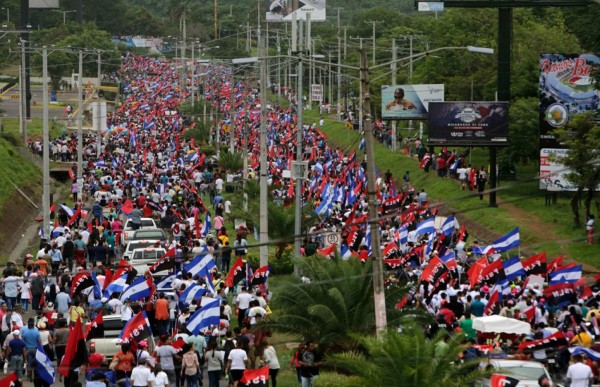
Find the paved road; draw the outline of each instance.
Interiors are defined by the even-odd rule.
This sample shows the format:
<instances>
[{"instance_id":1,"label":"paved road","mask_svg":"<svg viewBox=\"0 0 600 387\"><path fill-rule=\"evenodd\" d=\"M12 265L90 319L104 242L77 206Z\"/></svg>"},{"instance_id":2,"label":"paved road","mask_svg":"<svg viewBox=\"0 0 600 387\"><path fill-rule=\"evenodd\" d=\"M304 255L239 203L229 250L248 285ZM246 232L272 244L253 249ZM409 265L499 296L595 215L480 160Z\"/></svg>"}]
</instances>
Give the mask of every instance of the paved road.
<instances>
[{"instance_id":1,"label":"paved road","mask_svg":"<svg viewBox=\"0 0 600 387\"><path fill-rule=\"evenodd\" d=\"M17 85L8 90L0 96L2 100L1 105L2 109L6 111L4 116L18 118L19 116L19 110L20 98L13 98L19 95L18 91L19 87ZM78 96L76 90L72 91L62 92L58 94L58 104L49 104L50 118L63 119L64 117L64 113L62 104L69 103L76 107ZM31 108L31 114L33 118L42 118L43 114L43 91L41 85L32 85L31 88L32 95Z\"/></svg>"}]
</instances>

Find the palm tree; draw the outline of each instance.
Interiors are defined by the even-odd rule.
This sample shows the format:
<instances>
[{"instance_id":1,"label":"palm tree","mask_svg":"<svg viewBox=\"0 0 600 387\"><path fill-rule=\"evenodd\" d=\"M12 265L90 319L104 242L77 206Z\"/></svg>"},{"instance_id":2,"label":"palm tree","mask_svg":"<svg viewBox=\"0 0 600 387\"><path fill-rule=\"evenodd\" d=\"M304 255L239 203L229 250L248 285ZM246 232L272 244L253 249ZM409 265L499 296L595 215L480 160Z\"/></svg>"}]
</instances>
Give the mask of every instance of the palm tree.
<instances>
[{"instance_id":1,"label":"palm tree","mask_svg":"<svg viewBox=\"0 0 600 387\"><path fill-rule=\"evenodd\" d=\"M358 260L342 261L326 261L320 258L295 259L303 275L311 279L310 283L291 284L275 293L272 302L272 308L275 312L269 324L275 330L318 342L325 352L337 352L359 348L355 335L367 335L375 333L375 324L373 294L373 284L370 264L363 266ZM387 314L390 326L396 326L402 322L403 314L394 309L395 304L408 290L394 287L386 290ZM412 310L412 319L421 318L423 313Z\"/></svg>"},{"instance_id":2,"label":"palm tree","mask_svg":"<svg viewBox=\"0 0 600 387\"><path fill-rule=\"evenodd\" d=\"M227 152L219 152L219 166L224 169L229 171L236 172L240 171L243 167L243 153L238 151L233 153Z\"/></svg>"},{"instance_id":3,"label":"palm tree","mask_svg":"<svg viewBox=\"0 0 600 387\"><path fill-rule=\"evenodd\" d=\"M461 363L458 356L464 349L462 345L465 339L464 335L458 334L448 337L447 332L441 332L431 340L427 338L423 330L416 326L412 326L400 333L393 330L387 331L381 339L371 336L354 336L365 350L333 354L327 357L326 365L345 375L348 374L362 378L355 384L346 382L345 386L363 386L367 385L380 386L463 386L468 385L478 379L488 376L487 372L477 371L478 359Z\"/></svg>"}]
</instances>

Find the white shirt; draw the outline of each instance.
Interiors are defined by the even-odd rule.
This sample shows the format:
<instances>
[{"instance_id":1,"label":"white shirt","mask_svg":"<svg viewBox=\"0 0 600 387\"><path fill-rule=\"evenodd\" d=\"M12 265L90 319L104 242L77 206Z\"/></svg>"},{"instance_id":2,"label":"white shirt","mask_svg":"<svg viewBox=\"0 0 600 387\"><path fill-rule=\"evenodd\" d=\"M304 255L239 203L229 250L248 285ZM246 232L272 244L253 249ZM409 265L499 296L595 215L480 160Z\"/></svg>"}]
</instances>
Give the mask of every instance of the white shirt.
<instances>
[{"instance_id":1,"label":"white shirt","mask_svg":"<svg viewBox=\"0 0 600 387\"><path fill-rule=\"evenodd\" d=\"M155 375L152 373L148 381L151 382L153 387L165 387L168 383L169 382L167 374L162 371Z\"/></svg>"},{"instance_id":2,"label":"white shirt","mask_svg":"<svg viewBox=\"0 0 600 387\"><path fill-rule=\"evenodd\" d=\"M238 348L231 350L230 354L229 352L228 360L231 360L231 369L234 370L242 370L246 369L245 362L248 358L246 352L241 349Z\"/></svg>"},{"instance_id":3,"label":"white shirt","mask_svg":"<svg viewBox=\"0 0 600 387\"><path fill-rule=\"evenodd\" d=\"M241 309L248 309L249 307L249 303L254 299L253 295L250 294L246 292L242 292L236 296L235 303L238 303L238 308Z\"/></svg>"},{"instance_id":4,"label":"white shirt","mask_svg":"<svg viewBox=\"0 0 600 387\"><path fill-rule=\"evenodd\" d=\"M149 368L144 365L141 365L134 367L131 373L131 385L135 387L140 386L147 386L152 373Z\"/></svg>"},{"instance_id":5,"label":"white shirt","mask_svg":"<svg viewBox=\"0 0 600 387\"><path fill-rule=\"evenodd\" d=\"M579 362L569 366L567 373L567 378L571 379L570 387L588 387L589 382L593 375L591 368L587 365Z\"/></svg>"}]
</instances>

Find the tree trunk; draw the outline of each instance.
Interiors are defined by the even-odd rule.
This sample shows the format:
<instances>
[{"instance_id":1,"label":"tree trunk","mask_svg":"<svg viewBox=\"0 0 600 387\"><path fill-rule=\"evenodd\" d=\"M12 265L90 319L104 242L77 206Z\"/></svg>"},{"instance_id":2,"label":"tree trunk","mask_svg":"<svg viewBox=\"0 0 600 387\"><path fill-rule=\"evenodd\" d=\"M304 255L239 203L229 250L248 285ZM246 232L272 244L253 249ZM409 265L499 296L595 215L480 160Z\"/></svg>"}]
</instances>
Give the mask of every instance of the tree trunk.
<instances>
[{"instance_id":1,"label":"tree trunk","mask_svg":"<svg viewBox=\"0 0 600 387\"><path fill-rule=\"evenodd\" d=\"M591 213L591 203L593 199L594 195L594 187L588 187L588 190L584 201L585 211L585 218L588 219Z\"/></svg>"},{"instance_id":2,"label":"tree trunk","mask_svg":"<svg viewBox=\"0 0 600 387\"><path fill-rule=\"evenodd\" d=\"M579 211L579 203L582 191L582 188L578 188L571 200L571 207L574 218L574 226L576 227L580 227L581 225Z\"/></svg>"}]
</instances>

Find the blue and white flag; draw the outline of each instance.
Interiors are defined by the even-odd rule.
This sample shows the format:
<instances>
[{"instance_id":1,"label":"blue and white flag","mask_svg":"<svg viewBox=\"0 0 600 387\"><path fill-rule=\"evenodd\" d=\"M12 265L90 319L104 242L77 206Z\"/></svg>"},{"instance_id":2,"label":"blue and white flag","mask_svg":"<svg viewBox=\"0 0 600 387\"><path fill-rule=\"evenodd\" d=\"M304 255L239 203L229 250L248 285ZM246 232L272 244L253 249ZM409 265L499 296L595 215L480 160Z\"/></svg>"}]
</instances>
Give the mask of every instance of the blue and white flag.
<instances>
[{"instance_id":1,"label":"blue and white flag","mask_svg":"<svg viewBox=\"0 0 600 387\"><path fill-rule=\"evenodd\" d=\"M582 347L576 347L572 348L569 348L569 352L570 351L572 355L583 354L590 358L592 360L597 362L600 361L600 352L595 351L591 349Z\"/></svg>"},{"instance_id":2,"label":"blue and white flag","mask_svg":"<svg viewBox=\"0 0 600 387\"><path fill-rule=\"evenodd\" d=\"M192 279L196 275L203 275L199 273L207 272L207 273L216 266L213 255L209 254L200 254L195 257L192 261L184 266L184 270L192 275Z\"/></svg>"},{"instance_id":3,"label":"blue and white flag","mask_svg":"<svg viewBox=\"0 0 600 387\"><path fill-rule=\"evenodd\" d=\"M100 159L94 163L95 167L98 168L104 168L106 167L106 163L105 163L104 159Z\"/></svg>"},{"instance_id":4,"label":"blue and white flag","mask_svg":"<svg viewBox=\"0 0 600 387\"><path fill-rule=\"evenodd\" d=\"M206 286L205 290L206 290L213 295L217 295L216 289L215 289L211 280L210 281L210 277L209 273L205 273L203 277L206 284Z\"/></svg>"},{"instance_id":5,"label":"blue and white flag","mask_svg":"<svg viewBox=\"0 0 600 387\"><path fill-rule=\"evenodd\" d=\"M161 281L156 284L157 291L158 290L165 289L169 289L169 290L173 289L173 284L174 280L178 277L174 274L173 274L163 278Z\"/></svg>"},{"instance_id":6,"label":"blue and white flag","mask_svg":"<svg viewBox=\"0 0 600 387\"><path fill-rule=\"evenodd\" d=\"M366 141L364 137L363 137L360 142L358 150L361 151L366 149Z\"/></svg>"},{"instance_id":7,"label":"blue and white flag","mask_svg":"<svg viewBox=\"0 0 600 387\"><path fill-rule=\"evenodd\" d=\"M200 331L209 327L219 325L220 321L220 303L218 299L214 299L216 300L210 302L203 306L199 309L190 317L186 326L186 329L194 335L198 335Z\"/></svg>"},{"instance_id":8,"label":"blue and white flag","mask_svg":"<svg viewBox=\"0 0 600 387\"><path fill-rule=\"evenodd\" d=\"M454 228L455 219L453 215L449 216L448 216L442 225L440 231L446 236L452 235L454 231L455 226Z\"/></svg>"},{"instance_id":9,"label":"blue and white flag","mask_svg":"<svg viewBox=\"0 0 600 387\"><path fill-rule=\"evenodd\" d=\"M434 217L430 217L417 225L416 231L416 235L426 234L430 234L434 232L435 232L434 220L435 218Z\"/></svg>"},{"instance_id":10,"label":"blue and white flag","mask_svg":"<svg viewBox=\"0 0 600 387\"><path fill-rule=\"evenodd\" d=\"M193 283L189 286L183 291L179 297L180 300L187 304L191 304L194 299L198 299L206 293L206 289L195 283Z\"/></svg>"},{"instance_id":11,"label":"blue and white flag","mask_svg":"<svg viewBox=\"0 0 600 387\"><path fill-rule=\"evenodd\" d=\"M324 170L323 167L322 163L319 161L314 165L313 170L319 173L320 174L322 174Z\"/></svg>"},{"instance_id":12,"label":"blue and white flag","mask_svg":"<svg viewBox=\"0 0 600 387\"><path fill-rule=\"evenodd\" d=\"M519 257L513 257L503 262L504 271L505 271L506 280L510 281L517 277L526 276L526 273L524 269L521 261Z\"/></svg>"},{"instance_id":13,"label":"blue and white flag","mask_svg":"<svg viewBox=\"0 0 600 387\"><path fill-rule=\"evenodd\" d=\"M519 229L517 226L516 228L504 236L497 240L492 243L493 249L497 252L501 252L509 250L516 247L520 246L520 238Z\"/></svg>"},{"instance_id":14,"label":"blue and white flag","mask_svg":"<svg viewBox=\"0 0 600 387\"><path fill-rule=\"evenodd\" d=\"M104 297L109 298L112 294L113 293L118 292L122 292L125 287L127 286L126 282L128 277L128 273L125 273L125 274L111 282L106 288L104 291Z\"/></svg>"},{"instance_id":15,"label":"blue and white flag","mask_svg":"<svg viewBox=\"0 0 600 387\"><path fill-rule=\"evenodd\" d=\"M399 231L399 244L402 245L406 245L408 242L408 226L403 226L405 227L401 227Z\"/></svg>"},{"instance_id":16,"label":"blue and white flag","mask_svg":"<svg viewBox=\"0 0 600 387\"><path fill-rule=\"evenodd\" d=\"M151 288L149 283L147 282L152 280L151 279L147 280L143 277L137 277L132 283L131 285L126 288L120 296L120 300L124 303L128 298L131 302L140 300L151 296Z\"/></svg>"},{"instance_id":17,"label":"blue and white flag","mask_svg":"<svg viewBox=\"0 0 600 387\"><path fill-rule=\"evenodd\" d=\"M63 211L70 217L71 217L75 214L74 213L73 209L63 204L60 205L60 206Z\"/></svg>"},{"instance_id":18,"label":"blue and white flag","mask_svg":"<svg viewBox=\"0 0 600 387\"><path fill-rule=\"evenodd\" d=\"M473 254L486 255L494 253L494 251L493 246L489 245L484 247L474 246L472 249Z\"/></svg>"},{"instance_id":19,"label":"blue and white flag","mask_svg":"<svg viewBox=\"0 0 600 387\"><path fill-rule=\"evenodd\" d=\"M351 258L352 254L352 252L346 244L342 244L341 247L341 255L342 259L347 260L348 260Z\"/></svg>"},{"instance_id":20,"label":"blue and white flag","mask_svg":"<svg viewBox=\"0 0 600 387\"><path fill-rule=\"evenodd\" d=\"M566 283L564 282L572 283L577 282L582 276L582 265L575 265L577 266L572 266L561 269L560 268L549 275L549 284L551 285L559 283Z\"/></svg>"},{"instance_id":21,"label":"blue and white flag","mask_svg":"<svg viewBox=\"0 0 600 387\"><path fill-rule=\"evenodd\" d=\"M37 365L36 370L41 379L45 382L51 385L55 382L56 371L51 361L45 352L41 344L38 342L37 350L35 356L36 361Z\"/></svg>"},{"instance_id":22,"label":"blue and white flag","mask_svg":"<svg viewBox=\"0 0 600 387\"><path fill-rule=\"evenodd\" d=\"M205 218L205 220L202 226L201 232L201 236L206 237L210 230L212 226L211 221L210 213L207 212Z\"/></svg>"}]
</instances>

